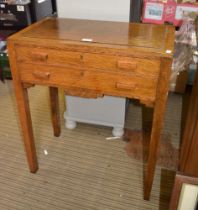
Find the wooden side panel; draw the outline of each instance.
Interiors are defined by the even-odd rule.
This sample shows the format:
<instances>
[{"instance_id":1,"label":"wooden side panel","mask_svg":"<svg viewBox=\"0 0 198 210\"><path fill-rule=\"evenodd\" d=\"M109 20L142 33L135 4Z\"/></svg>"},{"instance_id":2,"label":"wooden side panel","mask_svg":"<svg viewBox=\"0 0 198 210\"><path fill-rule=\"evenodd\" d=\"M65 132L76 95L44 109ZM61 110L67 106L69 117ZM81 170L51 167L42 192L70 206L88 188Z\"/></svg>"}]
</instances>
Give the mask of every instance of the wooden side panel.
<instances>
[{"instance_id":1,"label":"wooden side panel","mask_svg":"<svg viewBox=\"0 0 198 210\"><path fill-rule=\"evenodd\" d=\"M195 80L190 99L190 102L188 110L187 118L184 130L184 134L182 138L182 143L181 147L180 160L179 171L180 171L188 175L194 176L198 176L198 125L198 71L197 71Z\"/></svg>"}]
</instances>

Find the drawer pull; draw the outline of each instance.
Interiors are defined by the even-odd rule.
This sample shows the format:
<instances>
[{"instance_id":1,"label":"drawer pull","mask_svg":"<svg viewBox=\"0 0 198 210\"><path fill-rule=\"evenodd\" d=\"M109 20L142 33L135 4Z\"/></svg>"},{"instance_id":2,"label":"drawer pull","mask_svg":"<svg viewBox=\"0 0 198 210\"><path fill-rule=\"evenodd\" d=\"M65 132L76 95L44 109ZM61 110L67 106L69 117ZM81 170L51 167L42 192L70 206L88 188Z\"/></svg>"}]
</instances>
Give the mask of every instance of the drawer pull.
<instances>
[{"instance_id":1,"label":"drawer pull","mask_svg":"<svg viewBox=\"0 0 198 210\"><path fill-rule=\"evenodd\" d=\"M81 62L84 58L84 57L81 53L80 58Z\"/></svg>"},{"instance_id":2,"label":"drawer pull","mask_svg":"<svg viewBox=\"0 0 198 210\"><path fill-rule=\"evenodd\" d=\"M43 52L32 52L31 55L32 55L32 59L36 61L46 62L48 58L48 54Z\"/></svg>"},{"instance_id":3,"label":"drawer pull","mask_svg":"<svg viewBox=\"0 0 198 210\"><path fill-rule=\"evenodd\" d=\"M117 84L116 82L116 88L119 89L131 90L135 88L136 88L136 84L130 84L122 83L118 82Z\"/></svg>"},{"instance_id":4,"label":"drawer pull","mask_svg":"<svg viewBox=\"0 0 198 210\"><path fill-rule=\"evenodd\" d=\"M33 74L33 76L39 79L45 79L46 80L50 78L50 73L48 72L41 72L35 71L31 74Z\"/></svg>"},{"instance_id":5,"label":"drawer pull","mask_svg":"<svg viewBox=\"0 0 198 210\"><path fill-rule=\"evenodd\" d=\"M121 61L118 61L117 65L119 69L132 70L136 70L137 68L137 63L135 62L129 61L125 61L119 60Z\"/></svg>"}]
</instances>

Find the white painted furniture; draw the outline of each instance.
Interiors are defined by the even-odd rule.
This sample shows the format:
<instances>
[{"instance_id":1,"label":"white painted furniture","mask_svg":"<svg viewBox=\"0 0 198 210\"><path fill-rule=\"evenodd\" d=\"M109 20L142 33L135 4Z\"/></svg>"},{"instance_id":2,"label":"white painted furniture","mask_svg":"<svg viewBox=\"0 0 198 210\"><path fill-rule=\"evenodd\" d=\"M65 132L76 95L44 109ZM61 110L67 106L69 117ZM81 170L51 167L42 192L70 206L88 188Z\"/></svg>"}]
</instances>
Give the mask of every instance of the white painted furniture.
<instances>
[{"instance_id":1,"label":"white painted furniture","mask_svg":"<svg viewBox=\"0 0 198 210\"><path fill-rule=\"evenodd\" d=\"M124 98L122 98L107 96L102 97L104 98L90 99L86 99L78 97L70 96L65 96L66 104L66 110L64 114L66 128L70 129L74 129L76 126L76 122L80 122L89 123L107 126L113 127L113 128L112 132L113 136L121 137L122 136L124 132L125 114L127 105L126 101L128 101Z\"/></svg>"}]
</instances>

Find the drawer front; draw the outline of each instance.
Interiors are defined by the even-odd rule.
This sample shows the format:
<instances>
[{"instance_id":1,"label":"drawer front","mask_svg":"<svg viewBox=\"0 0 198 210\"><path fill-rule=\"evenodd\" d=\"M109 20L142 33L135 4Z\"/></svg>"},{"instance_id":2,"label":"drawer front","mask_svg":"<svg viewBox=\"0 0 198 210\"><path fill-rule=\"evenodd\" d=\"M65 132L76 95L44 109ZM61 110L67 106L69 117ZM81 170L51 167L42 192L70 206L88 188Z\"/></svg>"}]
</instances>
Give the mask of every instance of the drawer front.
<instances>
[{"instance_id":1,"label":"drawer front","mask_svg":"<svg viewBox=\"0 0 198 210\"><path fill-rule=\"evenodd\" d=\"M18 66L20 74L20 78L22 82L37 84L53 86L64 86L62 87L74 86L76 81L80 79L82 76L82 71L81 71L74 69L68 68L68 69L63 67L57 66L38 65L22 63L18 63Z\"/></svg>"},{"instance_id":2,"label":"drawer front","mask_svg":"<svg viewBox=\"0 0 198 210\"><path fill-rule=\"evenodd\" d=\"M83 75L81 79L77 81L75 85L78 87L83 87L88 89L92 89L100 91L104 94L109 95L126 97L130 98L134 98L142 100L154 101L156 96L156 93L157 79L150 79L134 75L130 75L119 73L120 72L116 73L105 72L94 70L96 71L88 71L90 70L83 72Z\"/></svg>"},{"instance_id":3,"label":"drawer front","mask_svg":"<svg viewBox=\"0 0 198 210\"><path fill-rule=\"evenodd\" d=\"M56 66L36 65L30 64L20 63L18 64L20 71L20 78L23 82L55 86L59 86L69 90L69 88L81 88L89 90L93 90L101 93L102 94L126 97L154 101L155 99L155 95L157 82L157 78L150 79L135 75L127 74L129 75L118 72L116 73L102 71L98 70L82 69L81 70L73 68L67 68Z\"/></svg>"},{"instance_id":4,"label":"drawer front","mask_svg":"<svg viewBox=\"0 0 198 210\"><path fill-rule=\"evenodd\" d=\"M128 57L122 57L106 55L85 53L83 56L83 63L85 67L94 68L102 70L115 71L120 71L124 73L132 73L137 74L141 76L146 75L147 78L149 76L154 77L158 77L160 68L160 62L157 60L153 60Z\"/></svg>"},{"instance_id":5,"label":"drawer front","mask_svg":"<svg viewBox=\"0 0 198 210\"><path fill-rule=\"evenodd\" d=\"M145 78L152 77L158 77L159 74L160 64L159 60L135 58L129 57L122 57L109 55L74 52L62 50L52 49L47 49L38 47L34 47L34 48L18 46L16 52L18 62L32 63L49 65L62 66L68 67L69 66L74 67L94 69L103 70L112 72L122 72L128 74L130 73L142 76L145 76Z\"/></svg>"},{"instance_id":6,"label":"drawer front","mask_svg":"<svg viewBox=\"0 0 198 210\"><path fill-rule=\"evenodd\" d=\"M150 101L154 101L155 99L157 82L159 74L160 64L159 60L153 60L137 58L112 56L113 55L96 54L76 52L72 52L54 49L47 49L39 47L33 47L32 49L30 47L17 46L16 50L17 58L17 62L19 66L20 76L22 81L31 83L55 86L60 86L66 89L71 88L85 88L83 89L98 91L102 94L127 97Z\"/></svg>"},{"instance_id":7,"label":"drawer front","mask_svg":"<svg viewBox=\"0 0 198 210\"><path fill-rule=\"evenodd\" d=\"M50 65L63 66L67 65L78 66L82 63L82 53L78 52L74 52L61 50L50 49L46 49L38 47L37 48L35 47L31 49L30 47L26 47L18 46L16 50L17 57L17 61L19 62L32 63Z\"/></svg>"}]
</instances>

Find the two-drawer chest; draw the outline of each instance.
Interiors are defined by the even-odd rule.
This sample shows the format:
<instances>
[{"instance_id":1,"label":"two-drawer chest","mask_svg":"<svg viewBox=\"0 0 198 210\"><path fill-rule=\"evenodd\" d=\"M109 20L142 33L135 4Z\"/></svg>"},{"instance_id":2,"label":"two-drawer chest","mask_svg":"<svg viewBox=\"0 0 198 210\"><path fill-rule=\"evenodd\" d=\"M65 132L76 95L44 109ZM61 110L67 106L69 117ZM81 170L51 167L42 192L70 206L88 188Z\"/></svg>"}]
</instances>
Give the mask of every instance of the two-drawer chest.
<instances>
[{"instance_id":1,"label":"two-drawer chest","mask_svg":"<svg viewBox=\"0 0 198 210\"><path fill-rule=\"evenodd\" d=\"M27 88L36 84L48 86L50 94L53 126L55 136L60 136L60 124L58 104L58 87L63 88L69 95L73 95L90 98L102 97L104 95L124 97L138 99L141 103L154 108L153 122L150 143L147 170L145 176L145 185L144 198L149 199L151 189L153 180L157 156L157 152L163 121L163 117L167 98L174 43L174 28L170 26L160 26L148 24L134 24L114 22L68 19L48 18L31 26L12 36L8 40L8 45L11 67L18 106L19 114L29 166L31 172L36 172L38 168L30 114Z\"/></svg>"}]
</instances>

